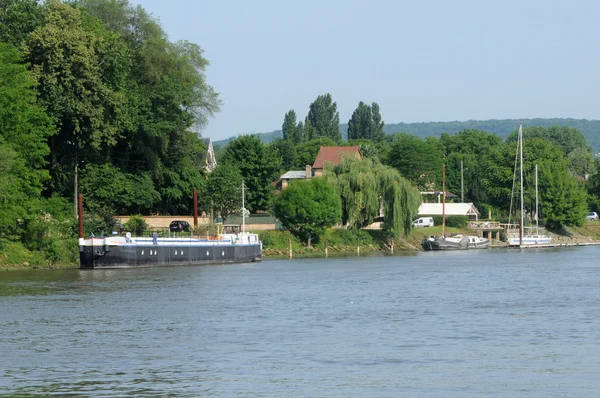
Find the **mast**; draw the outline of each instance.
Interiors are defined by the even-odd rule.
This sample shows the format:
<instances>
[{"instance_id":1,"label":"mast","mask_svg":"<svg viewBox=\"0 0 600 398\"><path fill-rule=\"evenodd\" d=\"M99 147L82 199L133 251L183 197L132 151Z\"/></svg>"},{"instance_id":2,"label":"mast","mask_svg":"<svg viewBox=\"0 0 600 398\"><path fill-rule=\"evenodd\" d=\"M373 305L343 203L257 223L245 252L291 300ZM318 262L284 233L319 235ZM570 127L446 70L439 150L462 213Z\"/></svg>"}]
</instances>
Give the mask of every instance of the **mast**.
<instances>
[{"instance_id":1,"label":"mast","mask_svg":"<svg viewBox=\"0 0 600 398\"><path fill-rule=\"evenodd\" d=\"M519 135L518 139L520 155L520 201L521 213L520 218L519 241L521 247L523 244L523 239L524 217L524 205L523 200L524 202L523 185L523 144L522 129L522 125L520 125L518 135Z\"/></svg>"},{"instance_id":2,"label":"mast","mask_svg":"<svg viewBox=\"0 0 600 398\"><path fill-rule=\"evenodd\" d=\"M536 163L535 168L535 192L536 196L535 209L536 231L536 234L539 235L539 227L538 206L538 166Z\"/></svg>"},{"instance_id":3,"label":"mast","mask_svg":"<svg viewBox=\"0 0 600 398\"><path fill-rule=\"evenodd\" d=\"M242 188L241 186L242 194L242 233L246 232L245 231L245 218L246 214L245 203L245 198L244 196L245 188L244 180L242 180Z\"/></svg>"},{"instance_id":4,"label":"mast","mask_svg":"<svg viewBox=\"0 0 600 398\"><path fill-rule=\"evenodd\" d=\"M442 238L445 238L445 199L446 195L445 188L445 164L443 164L442 167Z\"/></svg>"}]
</instances>

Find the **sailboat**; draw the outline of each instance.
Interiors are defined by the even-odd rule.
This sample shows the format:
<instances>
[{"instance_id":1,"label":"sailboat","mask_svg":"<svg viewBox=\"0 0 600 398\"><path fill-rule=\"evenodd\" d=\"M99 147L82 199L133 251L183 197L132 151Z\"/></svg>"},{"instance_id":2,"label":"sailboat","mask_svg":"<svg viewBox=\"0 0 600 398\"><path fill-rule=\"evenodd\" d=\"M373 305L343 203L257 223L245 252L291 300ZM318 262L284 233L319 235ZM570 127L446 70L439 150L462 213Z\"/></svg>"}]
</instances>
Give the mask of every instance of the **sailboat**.
<instances>
[{"instance_id":1,"label":"sailboat","mask_svg":"<svg viewBox=\"0 0 600 398\"><path fill-rule=\"evenodd\" d=\"M518 161L515 162L515 178L517 163L519 167L520 193L520 214L519 231L518 236L512 235L508 236L508 242L510 246L519 246L549 244L552 240L550 236L544 234L540 234L539 230L538 203L538 180L537 163L535 167L535 195L536 199L535 206L535 218L536 224L534 233L524 234L524 201L523 178L523 140L522 125L519 126L518 136L517 155ZM515 185L513 180L513 191ZM511 211L512 209L512 198L511 200Z\"/></svg>"},{"instance_id":2,"label":"sailboat","mask_svg":"<svg viewBox=\"0 0 600 398\"><path fill-rule=\"evenodd\" d=\"M442 250L457 250L480 249L487 248L491 245L489 239L473 235L465 235L459 234L447 237L445 235L445 199L446 195L445 186L445 164L442 167L442 233L440 237L430 236L426 237L421 243L421 245L425 251Z\"/></svg>"}]
</instances>

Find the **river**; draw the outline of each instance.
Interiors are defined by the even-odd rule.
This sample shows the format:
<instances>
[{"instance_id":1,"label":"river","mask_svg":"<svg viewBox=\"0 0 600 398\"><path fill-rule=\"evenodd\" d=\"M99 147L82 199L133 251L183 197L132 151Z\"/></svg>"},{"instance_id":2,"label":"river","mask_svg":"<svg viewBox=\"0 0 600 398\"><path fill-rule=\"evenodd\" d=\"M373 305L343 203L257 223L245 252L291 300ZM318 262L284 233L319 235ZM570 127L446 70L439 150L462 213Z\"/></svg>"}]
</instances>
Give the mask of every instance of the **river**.
<instances>
[{"instance_id":1,"label":"river","mask_svg":"<svg viewBox=\"0 0 600 398\"><path fill-rule=\"evenodd\" d=\"M498 249L457 252L425 252L396 255L279 260L267 259L260 263L233 265L87 271L67 270L0 273L0 396L65 395L87 397L127 396L222 397L481 397L596 397L600 389L600 246L535 250Z\"/></svg>"}]
</instances>

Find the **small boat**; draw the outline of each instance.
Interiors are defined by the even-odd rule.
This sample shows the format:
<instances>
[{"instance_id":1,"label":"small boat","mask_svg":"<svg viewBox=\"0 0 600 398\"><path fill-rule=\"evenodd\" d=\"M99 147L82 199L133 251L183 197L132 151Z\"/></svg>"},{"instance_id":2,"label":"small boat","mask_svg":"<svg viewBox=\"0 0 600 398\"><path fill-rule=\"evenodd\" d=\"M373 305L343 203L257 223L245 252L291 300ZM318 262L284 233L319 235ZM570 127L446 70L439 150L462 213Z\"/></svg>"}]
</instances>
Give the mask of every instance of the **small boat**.
<instances>
[{"instance_id":1,"label":"small boat","mask_svg":"<svg viewBox=\"0 0 600 398\"><path fill-rule=\"evenodd\" d=\"M488 248L490 245L490 240L482 237L471 235L464 235L460 234L447 237L445 235L445 198L446 194L445 189L445 165L443 165L442 170L442 237L431 236L425 237L421 243L422 248L426 251L443 250L463 250Z\"/></svg>"},{"instance_id":2,"label":"small boat","mask_svg":"<svg viewBox=\"0 0 600 398\"><path fill-rule=\"evenodd\" d=\"M424 239L421 244L424 250L428 251L437 250L457 250L480 249L488 248L490 245L490 240L479 236L458 234L450 237L441 237L429 236Z\"/></svg>"}]
</instances>

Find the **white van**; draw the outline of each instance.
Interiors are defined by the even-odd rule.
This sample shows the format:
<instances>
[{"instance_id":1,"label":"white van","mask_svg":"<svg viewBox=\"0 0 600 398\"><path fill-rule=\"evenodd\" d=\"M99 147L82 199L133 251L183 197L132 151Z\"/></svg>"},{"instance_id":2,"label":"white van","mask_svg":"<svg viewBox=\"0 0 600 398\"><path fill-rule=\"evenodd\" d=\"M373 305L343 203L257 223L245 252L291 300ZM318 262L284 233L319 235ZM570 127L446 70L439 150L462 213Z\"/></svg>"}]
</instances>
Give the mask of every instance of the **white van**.
<instances>
[{"instance_id":1,"label":"white van","mask_svg":"<svg viewBox=\"0 0 600 398\"><path fill-rule=\"evenodd\" d=\"M415 220L414 220L412 224L414 228L426 227L430 227L434 226L434 222L432 217L421 217Z\"/></svg>"}]
</instances>

